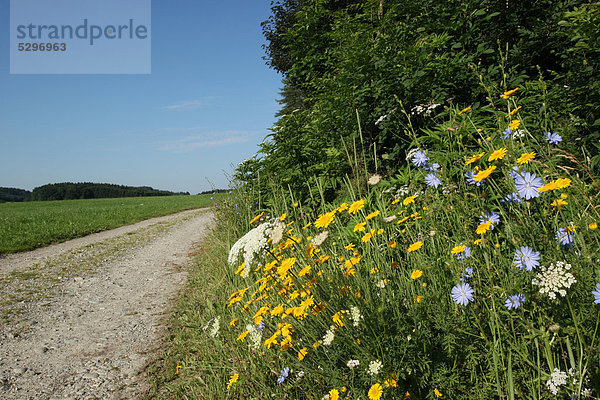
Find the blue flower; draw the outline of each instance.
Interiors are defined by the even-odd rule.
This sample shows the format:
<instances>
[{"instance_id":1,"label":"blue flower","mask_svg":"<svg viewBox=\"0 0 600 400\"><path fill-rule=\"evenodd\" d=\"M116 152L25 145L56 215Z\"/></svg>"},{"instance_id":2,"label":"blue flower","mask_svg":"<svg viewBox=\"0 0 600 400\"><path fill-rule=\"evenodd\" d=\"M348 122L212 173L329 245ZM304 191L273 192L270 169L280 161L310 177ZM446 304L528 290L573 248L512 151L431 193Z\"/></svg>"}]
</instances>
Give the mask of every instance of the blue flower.
<instances>
[{"instance_id":1,"label":"blue flower","mask_svg":"<svg viewBox=\"0 0 600 400\"><path fill-rule=\"evenodd\" d=\"M473 269L471 268L465 268L465 272L461 275L460 282L466 282L467 279L471 278L473 271Z\"/></svg>"},{"instance_id":2,"label":"blue flower","mask_svg":"<svg viewBox=\"0 0 600 400\"><path fill-rule=\"evenodd\" d=\"M484 216L483 216L479 218L480 224L482 224L487 222L491 222L490 227L491 230L493 230L497 224L498 225L500 222L500 217L497 213L493 212L489 213L485 211Z\"/></svg>"},{"instance_id":3,"label":"blue flower","mask_svg":"<svg viewBox=\"0 0 600 400\"><path fill-rule=\"evenodd\" d=\"M522 246L517 251L516 249L513 261L516 266L521 270L531 271L538 266L539 266L540 254L539 252L535 252L532 248L526 246Z\"/></svg>"},{"instance_id":4,"label":"blue flower","mask_svg":"<svg viewBox=\"0 0 600 400\"><path fill-rule=\"evenodd\" d=\"M423 167L426 171L438 171L440 167L441 166L437 163L434 163L430 165L431 164L426 163Z\"/></svg>"},{"instance_id":5,"label":"blue flower","mask_svg":"<svg viewBox=\"0 0 600 400\"><path fill-rule=\"evenodd\" d=\"M424 152L419 149L414 154L412 159L412 163L416 166L419 167L423 166L427 164L429 160L425 152Z\"/></svg>"},{"instance_id":6,"label":"blue flower","mask_svg":"<svg viewBox=\"0 0 600 400\"><path fill-rule=\"evenodd\" d=\"M265 325L266 324L262 321L257 325L257 329L260 330L264 329Z\"/></svg>"},{"instance_id":7,"label":"blue flower","mask_svg":"<svg viewBox=\"0 0 600 400\"><path fill-rule=\"evenodd\" d=\"M475 173L472 171L468 171L465 175L466 178L468 183L472 185L480 186L482 183L482 181L474 181L473 178L475 177Z\"/></svg>"},{"instance_id":8,"label":"blue flower","mask_svg":"<svg viewBox=\"0 0 600 400\"><path fill-rule=\"evenodd\" d=\"M540 195L537 189L538 189L544 186L543 181L534 174L532 173L526 172L522 175L518 174L517 173L514 179L516 188L520 197L524 198L526 200L537 197Z\"/></svg>"},{"instance_id":9,"label":"blue flower","mask_svg":"<svg viewBox=\"0 0 600 400\"><path fill-rule=\"evenodd\" d=\"M571 229L567 227L563 228L561 228L557 231L555 236L555 240L564 247L566 248L570 248L574 243L574 238L575 232Z\"/></svg>"},{"instance_id":10,"label":"blue flower","mask_svg":"<svg viewBox=\"0 0 600 400\"><path fill-rule=\"evenodd\" d=\"M597 283L596 286L596 290L591 292L593 294L595 298L594 303L596 304L600 304L600 283Z\"/></svg>"},{"instance_id":11,"label":"blue flower","mask_svg":"<svg viewBox=\"0 0 600 400\"><path fill-rule=\"evenodd\" d=\"M436 188L442 183L437 174L432 172L433 173L429 173L425 178L425 181L428 186L432 186Z\"/></svg>"},{"instance_id":12,"label":"blue flower","mask_svg":"<svg viewBox=\"0 0 600 400\"><path fill-rule=\"evenodd\" d=\"M518 195L518 193L511 193L499 201L502 203L512 203L519 204L524 203Z\"/></svg>"},{"instance_id":13,"label":"blue flower","mask_svg":"<svg viewBox=\"0 0 600 400\"><path fill-rule=\"evenodd\" d=\"M562 137L558 134L557 133L543 132L544 139L551 144L557 144L562 141Z\"/></svg>"},{"instance_id":14,"label":"blue flower","mask_svg":"<svg viewBox=\"0 0 600 400\"><path fill-rule=\"evenodd\" d=\"M505 299L505 305L509 310L511 309L515 309L522 305L525 301L526 300L524 295L522 294L515 294Z\"/></svg>"},{"instance_id":15,"label":"blue flower","mask_svg":"<svg viewBox=\"0 0 600 400\"><path fill-rule=\"evenodd\" d=\"M471 248L467 246L461 253L456 254L456 256L457 260L461 261L465 260L469 258L471 254Z\"/></svg>"},{"instance_id":16,"label":"blue flower","mask_svg":"<svg viewBox=\"0 0 600 400\"><path fill-rule=\"evenodd\" d=\"M288 376L290 371L290 367L286 367L282 369L282 370L279 377L278 376L277 384L279 384L283 383Z\"/></svg>"},{"instance_id":17,"label":"blue flower","mask_svg":"<svg viewBox=\"0 0 600 400\"><path fill-rule=\"evenodd\" d=\"M509 139L512 133L512 129L509 127L507 127L505 131L503 133L503 137L502 137L504 140Z\"/></svg>"},{"instance_id":18,"label":"blue flower","mask_svg":"<svg viewBox=\"0 0 600 400\"><path fill-rule=\"evenodd\" d=\"M466 305L470 302L474 300L474 291L471 286L467 283L460 283L453 287L451 292L453 301L460 305Z\"/></svg>"}]
</instances>

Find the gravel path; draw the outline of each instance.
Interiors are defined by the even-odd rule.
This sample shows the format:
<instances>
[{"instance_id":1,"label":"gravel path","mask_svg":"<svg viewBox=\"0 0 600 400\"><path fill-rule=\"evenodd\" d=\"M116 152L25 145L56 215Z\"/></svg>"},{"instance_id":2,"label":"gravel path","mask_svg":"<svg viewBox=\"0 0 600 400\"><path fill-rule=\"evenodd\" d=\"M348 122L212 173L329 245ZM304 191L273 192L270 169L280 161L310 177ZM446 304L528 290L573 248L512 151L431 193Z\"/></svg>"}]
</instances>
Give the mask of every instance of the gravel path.
<instances>
[{"instance_id":1,"label":"gravel path","mask_svg":"<svg viewBox=\"0 0 600 400\"><path fill-rule=\"evenodd\" d=\"M144 370L156 354L164 324L172 303L186 279L185 267L195 246L215 223L213 214L204 210L195 210L147 221L124 228L120 228L31 252L16 255L0 260L0 317L0 399L135 399L147 391Z\"/></svg>"}]
</instances>

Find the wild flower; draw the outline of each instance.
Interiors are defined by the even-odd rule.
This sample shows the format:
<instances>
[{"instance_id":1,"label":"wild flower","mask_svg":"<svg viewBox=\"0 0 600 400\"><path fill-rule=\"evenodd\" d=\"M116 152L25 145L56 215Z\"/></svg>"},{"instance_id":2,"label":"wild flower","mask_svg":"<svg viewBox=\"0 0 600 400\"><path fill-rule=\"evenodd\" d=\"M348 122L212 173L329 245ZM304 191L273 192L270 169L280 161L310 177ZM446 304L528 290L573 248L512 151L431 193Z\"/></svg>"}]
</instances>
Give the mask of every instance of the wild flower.
<instances>
[{"instance_id":1,"label":"wild flower","mask_svg":"<svg viewBox=\"0 0 600 400\"><path fill-rule=\"evenodd\" d=\"M503 148L496 150L488 157L488 161L501 160L505 156L507 152L507 148Z\"/></svg>"},{"instance_id":2,"label":"wild flower","mask_svg":"<svg viewBox=\"0 0 600 400\"><path fill-rule=\"evenodd\" d=\"M483 183L480 181L476 181L474 180L475 176L475 172L473 171L469 171L465 173L465 175L466 179L469 184L472 185L480 186Z\"/></svg>"},{"instance_id":3,"label":"wild flower","mask_svg":"<svg viewBox=\"0 0 600 400\"><path fill-rule=\"evenodd\" d=\"M525 301L525 296L522 294L514 294L505 299L505 308L506 306L509 310L511 309L515 309L522 305Z\"/></svg>"},{"instance_id":4,"label":"wild flower","mask_svg":"<svg viewBox=\"0 0 600 400\"><path fill-rule=\"evenodd\" d=\"M481 216L479 220L481 225L482 224L488 222L490 222L490 229L493 230L497 224L498 225L500 222L500 217L497 213L493 212L485 212L483 216Z\"/></svg>"},{"instance_id":5,"label":"wild flower","mask_svg":"<svg viewBox=\"0 0 600 400\"><path fill-rule=\"evenodd\" d=\"M506 99L517 91L519 89L518 87L516 88L505 92L501 95L500 96L501 98Z\"/></svg>"},{"instance_id":6,"label":"wild flower","mask_svg":"<svg viewBox=\"0 0 600 400\"><path fill-rule=\"evenodd\" d=\"M484 170L478 172L472 179L476 182L480 182L489 177L493 171L497 168L495 165L493 165Z\"/></svg>"},{"instance_id":7,"label":"wild flower","mask_svg":"<svg viewBox=\"0 0 600 400\"><path fill-rule=\"evenodd\" d=\"M464 246L464 249L461 251L454 253L458 261L463 261L467 259L470 258L471 254L471 248L467 246Z\"/></svg>"},{"instance_id":8,"label":"wild flower","mask_svg":"<svg viewBox=\"0 0 600 400\"><path fill-rule=\"evenodd\" d=\"M568 376L566 372L562 372L557 368L555 368L551 375L550 379L546 382L546 386L553 395L558 395L559 387L567 384Z\"/></svg>"},{"instance_id":9,"label":"wild flower","mask_svg":"<svg viewBox=\"0 0 600 400\"><path fill-rule=\"evenodd\" d=\"M516 188L520 197L525 198L523 199L528 200L532 198L539 197L539 193L537 189L543 186L543 181L534 174L532 173L526 172L522 175L517 173L514 179Z\"/></svg>"},{"instance_id":10,"label":"wild flower","mask_svg":"<svg viewBox=\"0 0 600 400\"><path fill-rule=\"evenodd\" d=\"M422 276L423 275L423 271L419 270L414 270L411 274L411 279L415 280Z\"/></svg>"},{"instance_id":11,"label":"wild flower","mask_svg":"<svg viewBox=\"0 0 600 400\"><path fill-rule=\"evenodd\" d=\"M351 369L352 369L360 365L360 361L358 360L349 360L347 364L348 368Z\"/></svg>"},{"instance_id":12,"label":"wild flower","mask_svg":"<svg viewBox=\"0 0 600 400\"><path fill-rule=\"evenodd\" d=\"M499 201L502 203L507 203L522 204L523 202L519 196L518 193L512 193L507 195L502 199Z\"/></svg>"},{"instance_id":13,"label":"wild flower","mask_svg":"<svg viewBox=\"0 0 600 400\"><path fill-rule=\"evenodd\" d=\"M262 333L260 328L254 328L253 326L249 325L247 327L247 331L249 332L249 336L248 347L255 351L259 351L262 341ZM260 323L264 326L263 322Z\"/></svg>"},{"instance_id":14,"label":"wild flower","mask_svg":"<svg viewBox=\"0 0 600 400\"><path fill-rule=\"evenodd\" d=\"M368 184L373 186L377 184L381 181L381 176L377 174L373 174L368 180L367 182Z\"/></svg>"},{"instance_id":15,"label":"wild flower","mask_svg":"<svg viewBox=\"0 0 600 400\"><path fill-rule=\"evenodd\" d=\"M515 251L513 263L521 270L531 271L538 266L539 266L540 254L539 252L536 252L531 248L527 246L522 246Z\"/></svg>"},{"instance_id":16,"label":"wild flower","mask_svg":"<svg viewBox=\"0 0 600 400\"><path fill-rule=\"evenodd\" d=\"M539 293L542 294L548 294L549 299L556 299L556 295L557 293L564 297L566 296L566 289L570 288L572 284L576 283L577 281L573 275L567 271L571 269L571 264L560 261L555 262L557 263L552 263L547 267L542 265L541 270L538 274L537 272L537 277L532 280L532 285L540 286Z\"/></svg>"},{"instance_id":17,"label":"wild flower","mask_svg":"<svg viewBox=\"0 0 600 400\"><path fill-rule=\"evenodd\" d=\"M465 268L465 270L461 275L460 282L466 282L467 279L470 279L473 273L473 269L471 268Z\"/></svg>"},{"instance_id":18,"label":"wild flower","mask_svg":"<svg viewBox=\"0 0 600 400\"><path fill-rule=\"evenodd\" d=\"M290 369L289 367L284 367L286 368L283 368L277 380L277 384L279 385L282 384L289 375Z\"/></svg>"},{"instance_id":19,"label":"wild flower","mask_svg":"<svg viewBox=\"0 0 600 400\"><path fill-rule=\"evenodd\" d=\"M354 327L358 327L359 323L362 319L363 318L358 307L354 306L353 306L351 307L350 308L350 314L351 318L353 321L353 325Z\"/></svg>"},{"instance_id":20,"label":"wild flower","mask_svg":"<svg viewBox=\"0 0 600 400\"><path fill-rule=\"evenodd\" d=\"M368 392L368 398L371 400L380 400L383 392L382 387L379 383L374 383L376 384L372 385Z\"/></svg>"},{"instance_id":21,"label":"wild flower","mask_svg":"<svg viewBox=\"0 0 600 400\"><path fill-rule=\"evenodd\" d=\"M596 290L594 291L592 291L592 293L594 296L594 303L596 304L600 304L600 283L597 283L596 286Z\"/></svg>"},{"instance_id":22,"label":"wild flower","mask_svg":"<svg viewBox=\"0 0 600 400\"><path fill-rule=\"evenodd\" d=\"M425 177L425 181L427 185L436 188L442 183L436 173L430 173Z\"/></svg>"},{"instance_id":23,"label":"wild flower","mask_svg":"<svg viewBox=\"0 0 600 400\"><path fill-rule=\"evenodd\" d=\"M236 242L231 248L228 257L228 261L230 265L235 264L242 253L246 269L251 269L252 263L255 256L260 251L264 249L267 245L268 238L270 237L271 231L275 223L273 221L269 221L263 223L249 231Z\"/></svg>"},{"instance_id":24,"label":"wild flower","mask_svg":"<svg viewBox=\"0 0 600 400\"><path fill-rule=\"evenodd\" d=\"M357 201L356 201L351 204L348 209L348 212L351 214L355 214L361 209L364 207L365 201L366 200L362 199Z\"/></svg>"},{"instance_id":25,"label":"wild flower","mask_svg":"<svg viewBox=\"0 0 600 400\"><path fill-rule=\"evenodd\" d=\"M438 398L439 398L443 396L441 392L436 388L434 389L434 393L437 399Z\"/></svg>"},{"instance_id":26,"label":"wild flower","mask_svg":"<svg viewBox=\"0 0 600 400\"><path fill-rule=\"evenodd\" d=\"M333 389L329 391L329 395L328 399L331 400L339 400L339 391L337 389Z\"/></svg>"},{"instance_id":27,"label":"wild flower","mask_svg":"<svg viewBox=\"0 0 600 400\"><path fill-rule=\"evenodd\" d=\"M227 389L231 389L230 388L234 383L238 381L239 377L239 375L240 374L236 373L232 375L228 383L227 384Z\"/></svg>"},{"instance_id":28,"label":"wild flower","mask_svg":"<svg viewBox=\"0 0 600 400\"><path fill-rule=\"evenodd\" d=\"M409 246L407 250L408 253L413 252L419 249L423 246L424 242L422 241L417 241Z\"/></svg>"},{"instance_id":29,"label":"wild flower","mask_svg":"<svg viewBox=\"0 0 600 400\"><path fill-rule=\"evenodd\" d=\"M335 326L331 325L329 330L327 331L326 332L322 340L322 344L326 346L330 345L333 341L335 337Z\"/></svg>"},{"instance_id":30,"label":"wild flower","mask_svg":"<svg viewBox=\"0 0 600 400\"><path fill-rule=\"evenodd\" d=\"M532 153L523 153L516 161L518 165L528 164L529 162L530 161L535 158L536 154L535 152L530 152Z\"/></svg>"},{"instance_id":31,"label":"wild flower","mask_svg":"<svg viewBox=\"0 0 600 400\"><path fill-rule=\"evenodd\" d=\"M572 247L574 243L574 238L575 232L573 227L569 226L567 227L559 228L555 235L555 240L561 245L566 248Z\"/></svg>"},{"instance_id":32,"label":"wild flower","mask_svg":"<svg viewBox=\"0 0 600 400\"><path fill-rule=\"evenodd\" d=\"M285 231L286 225L286 224L280 221L275 221L270 233L270 238L273 245L278 244L282 239Z\"/></svg>"},{"instance_id":33,"label":"wild flower","mask_svg":"<svg viewBox=\"0 0 600 400\"><path fill-rule=\"evenodd\" d=\"M298 372L296 377L296 381L298 381L302 379L305 375L305 372L301 370L301 371Z\"/></svg>"},{"instance_id":34,"label":"wild flower","mask_svg":"<svg viewBox=\"0 0 600 400\"><path fill-rule=\"evenodd\" d=\"M510 138L512 134L512 129L509 127L507 127L503 132L503 134L502 139L505 140Z\"/></svg>"},{"instance_id":35,"label":"wild flower","mask_svg":"<svg viewBox=\"0 0 600 400\"><path fill-rule=\"evenodd\" d=\"M466 306L470 302L474 300L474 291L469 283L464 282L458 284L452 288L452 295L453 301L460 305Z\"/></svg>"},{"instance_id":36,"label":"wild flower","mask_svg":"<svg viewBox=\"0 0 600 400\"><path fill-rule=\"evenodd\" d=\"M214 338L217 337L218 337L220 325L220 316L218 316L214 318L214 319L211 330L209 333L210 336Z\"/></svg>"},{"instance_id":37,"label":"wild flower","mask_svg":"<svg viewBox=\"0 0 600 400\"><path fill-rule=\"evenodd\" d=\"M329 233L330 232L326 230L313 237L313 238L311 241L312 244L316 246L321 246L328 237Z\"/></svg>"},{"instance_id":38,"label":"wild flower","mask_svg":"<svg viewBox=\"0 0 600 400\"><path fill-rule=\"evenodd\" d=\"M440 168L440 164L436 163L434 163L430 164L428 163L423 166L423 168L424 170L429 171L438 171Z\"/></svg>"},{"instance_id":39,"label":"wild flower","mask_svg":"<svg viewBox=\"0 0 600 400\"><path fill-rule=\"evenodd\" d=\"M468 165L477 161L482 158L485 154L485 152L481 152L483 153L476 154L472 156L466 161L465 165Z\"/></svg>"},{"instance_id":40,"label":"wild flower","mask_svg":"<svg viewBox=\"0 0 600 400\"><path fill-rule=\"evenodd\" d=\"M372 376L379 374L379 373L383 366L382 362L378 360L370 361L367 373Z\"/></svg>"},{"instance_id":41,"label":"wild flower","mask_svg":"<svg viewBox=\"0 0 600 400\"><path fill-rule=\"evenodd\" d=\"M543 137L547 142L551 144L555 144L555 145L562 141L562 137L557 133L543 132Z\"/></svg>"},{"instance_id":42,"label":"wild flower","mask_svg":"<svg viewBox=\"0 0 600 400\"><path fill-rule=\"evenodd\" d=\"M415 166L419 167L423 166L429 162L429 159L424 151L423 151L419 149L413 154L412 160L412 162Z\"/></svg>"},{"instance_id":43,"label":"wild flower","mask_svg":"<svg viewBox=\"0 0 600 400\"><path fill-rule=\"evenodd\" d=\"M335 211L334 211L324 214L320 215L314 223L315 228L325 228L329 226L334 220Z\"/></svg>"}]
</instances>

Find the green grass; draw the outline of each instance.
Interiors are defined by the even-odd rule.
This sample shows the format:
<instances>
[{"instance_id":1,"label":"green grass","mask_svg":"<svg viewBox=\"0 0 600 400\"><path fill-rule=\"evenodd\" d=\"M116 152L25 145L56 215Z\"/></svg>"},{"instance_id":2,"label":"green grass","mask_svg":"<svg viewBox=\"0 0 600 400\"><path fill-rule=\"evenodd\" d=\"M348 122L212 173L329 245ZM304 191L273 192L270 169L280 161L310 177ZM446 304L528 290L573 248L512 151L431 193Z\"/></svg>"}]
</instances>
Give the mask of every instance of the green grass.
<instances>
[{"instance_id":1,"label":"green grass","mask_svg":"<svg viewBox=\"0 0 600 400\"><path fill-rule=\"evenodd\" d=\"M0 254L6 254L30 250L43 246L68 240L89 234L130 224L154 217L162 216L185 210L211 206L224 195L207 195L181 196L147 197L102 199L52 201L40 202L8 203L0 204Z\"/></svg>"}]
</instances>

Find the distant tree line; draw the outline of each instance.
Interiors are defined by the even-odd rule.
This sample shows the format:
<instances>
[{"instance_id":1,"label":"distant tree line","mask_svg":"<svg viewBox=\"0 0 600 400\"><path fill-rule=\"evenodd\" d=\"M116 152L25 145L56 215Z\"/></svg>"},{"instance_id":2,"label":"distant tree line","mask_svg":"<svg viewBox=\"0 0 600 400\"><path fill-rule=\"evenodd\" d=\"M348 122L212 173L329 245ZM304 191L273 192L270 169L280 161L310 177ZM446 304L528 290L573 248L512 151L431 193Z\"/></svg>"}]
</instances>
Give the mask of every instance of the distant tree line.
<instances>
[{"instance_id":1,"label":"distant tree line","mask_svg":"<svg viewBox=\"0 0 600 400\"><path fill-rule=\"evenodd\" d=\"M230 189L211 189L213 190L209 190L198 193L199 194L212 194L221 193L225 193L230 191Z\"/></svg>"},{"instance_id":2,"label":"distant tree line","mask_svg":"<svg viewBox=\"0 0 600 400\"><path fill-rule=\"evenodd\" d=\"M75 183L67 182L63 183L49 184L34 188L31 192L26 190L11 188L0 188L0 201L10 202L31 201L63 200L76 199L110 198L129 197L156 196L189 195L189 192L174 192L154 189L147 186L136 187L112 184L85 182L87 183Z\"/></svg>"}]
</instances>

